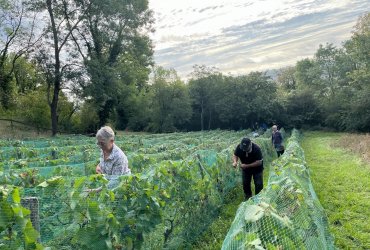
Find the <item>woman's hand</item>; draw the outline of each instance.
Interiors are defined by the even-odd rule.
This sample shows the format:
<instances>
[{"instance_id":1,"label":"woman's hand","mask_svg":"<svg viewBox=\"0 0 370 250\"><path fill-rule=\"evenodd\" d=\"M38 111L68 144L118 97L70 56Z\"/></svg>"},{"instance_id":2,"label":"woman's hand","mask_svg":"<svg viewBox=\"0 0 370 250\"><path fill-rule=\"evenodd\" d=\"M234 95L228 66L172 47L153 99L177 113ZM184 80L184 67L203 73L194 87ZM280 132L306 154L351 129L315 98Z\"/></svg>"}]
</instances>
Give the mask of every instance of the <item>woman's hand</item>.
<instances>
[{"instance_id":1,"label":"woman's hand","mask_svg":"<svg viewBox=\"0 0 370 250\"><path fill-rule=\"evenodd\" d=\"M102 174L101 168L99 163L96 167L96 173L98 174Z\"/></svg>"}]
</instances>

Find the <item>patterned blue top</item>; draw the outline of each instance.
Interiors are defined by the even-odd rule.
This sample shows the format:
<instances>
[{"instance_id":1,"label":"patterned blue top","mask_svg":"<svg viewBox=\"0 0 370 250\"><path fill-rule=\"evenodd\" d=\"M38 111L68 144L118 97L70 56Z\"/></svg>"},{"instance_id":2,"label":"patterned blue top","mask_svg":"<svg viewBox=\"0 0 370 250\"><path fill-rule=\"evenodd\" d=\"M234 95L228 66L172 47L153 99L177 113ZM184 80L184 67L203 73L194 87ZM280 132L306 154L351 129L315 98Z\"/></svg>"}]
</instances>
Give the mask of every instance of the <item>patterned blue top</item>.
<instances>
[{"instance_id":1,"label":"patterned blue top","mask_svg":"<svg viewBox=\"0 0 370 250\"><path fill-rule=\"evenodd\" d=\"M122 150L117 146L113 143L113 148L111 153L108 158L104 161L104 155L102 149L101 151L100 158L100 162L99 164L102 172L109 181L108 186L108 188L112 188L117 186L119 182L118 181L119 176L131 174L131 171L128 166L128 160L126 156Z\"/></svg>"}]
</instances>

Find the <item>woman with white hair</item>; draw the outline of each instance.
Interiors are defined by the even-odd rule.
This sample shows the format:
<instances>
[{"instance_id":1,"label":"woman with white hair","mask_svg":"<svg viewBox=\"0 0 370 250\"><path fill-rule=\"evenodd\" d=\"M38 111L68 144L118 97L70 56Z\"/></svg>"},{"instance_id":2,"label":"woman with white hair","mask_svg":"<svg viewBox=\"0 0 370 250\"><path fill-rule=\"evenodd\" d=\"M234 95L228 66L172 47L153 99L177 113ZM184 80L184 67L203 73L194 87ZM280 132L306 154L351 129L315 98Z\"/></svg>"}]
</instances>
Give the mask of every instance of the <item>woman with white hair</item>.
<instances>
[{"instance_id":1,"label":"woman with white hair","mask_svg":"<svg viewBox=\"0 0 370 250\"><path fill-rule=\"evenodd\" d=\"M97 143L101 150L100 159L100 163L96 167L96 172L98 173L105 174L105 176L109 181L108 188L112 188L118 185L118 180L119 176L124 175L130 174L131 172L128 166L128 160L126 156L122 150L114 143L115 134L111 127L105 126L98 130L96 135Z\"/></svg>"}]
</instances>

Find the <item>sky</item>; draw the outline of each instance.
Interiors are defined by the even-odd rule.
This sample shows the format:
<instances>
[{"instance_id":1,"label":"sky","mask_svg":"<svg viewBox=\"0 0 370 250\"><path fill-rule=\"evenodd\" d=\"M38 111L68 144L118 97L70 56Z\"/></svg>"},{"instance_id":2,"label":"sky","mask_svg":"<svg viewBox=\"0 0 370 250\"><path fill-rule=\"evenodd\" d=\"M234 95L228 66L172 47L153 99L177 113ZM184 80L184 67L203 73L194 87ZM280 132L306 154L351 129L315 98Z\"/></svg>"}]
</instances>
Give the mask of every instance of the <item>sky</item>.
<instances>
[{"instance_id":1,"label":"sky","mask_svg":"<svg viewBox=\"0 0 370 250\"><path fill-rule=\"evenodd\" d=\"M332 43L336 46L340 47L344 41L349 39L354 26L359 16L370 10L370 0L210 0L149 0L149 6L154 11L155 23L154 27L156 31L152 35L155 50L154 57L156 64L168 68L174 68L180 77L186 79L192 71L195 64L215 67L221 72L226 74L230 73L234 75L247 74L252 71L262 71L276 69L295 64L299 59L312 58L320 44Z\"/></svg>"}]
</instances>

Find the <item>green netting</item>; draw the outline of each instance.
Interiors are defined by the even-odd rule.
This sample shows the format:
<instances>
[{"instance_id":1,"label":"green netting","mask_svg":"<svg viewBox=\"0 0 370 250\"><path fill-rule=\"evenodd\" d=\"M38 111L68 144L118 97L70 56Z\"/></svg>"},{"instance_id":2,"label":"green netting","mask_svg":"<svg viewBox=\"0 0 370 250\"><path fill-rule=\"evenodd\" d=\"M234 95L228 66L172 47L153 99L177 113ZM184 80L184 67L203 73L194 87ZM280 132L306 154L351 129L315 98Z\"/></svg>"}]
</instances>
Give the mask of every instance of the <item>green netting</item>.
<instances>
[{"instance_id":1,"label":"green netting","mask_svg":"<svg viewBox=\"0 0 370 250\"><path fill-rule=\"evenodd\" d=\"M231 167L231 159L234 148L247 133L246 131L235 132L231 131L212 131L206 132L181 133L157 135L135 135L117 139L116 144L125 149L133 175L122 177L116 187L112 189L107 188L107 180L98 175L93 175L99 154L93 138L77 138L76 144L65 138L53 141L53 146L42 141L44 147L31 147L38 142L29 142L28 146L22 143L10 150L3 148L4 152L16 153L16 159L8 155L0 169L0 187L12 184L20 187L22 197L36 197L39 203L40 243L53 249L165 249L187 249L198 238L217 217L224 200L235 187L240 185L240 172ZM262 147L266 163L273 158L274 153L269 139L258 138L254 140ZM100 193L87 193L86 189L103 187ZM0 245L8 242L0 237ZM1 236L5 235L5 231L0 231ZM85 158L82 152L86 152ZM1 210L0 219L3 214Z\"/></svg>"},{"instance_id":2,"label":"green netting","mask_svg":"<svg viewBox=\"0 0 370 250\"><path fill-rule=\"evenodd\" d=\"M289 140L284 154L272 164L272 171L270 171L268 186L258 195L240 205L233 223L223 243L222 249L335 249L333 238L329 232L327 218L324 211L317 198L309 177L309 171L306 165L302 148L298 145L298 132L293 130L293 135Z\"/></svg>"}]
</instances>

